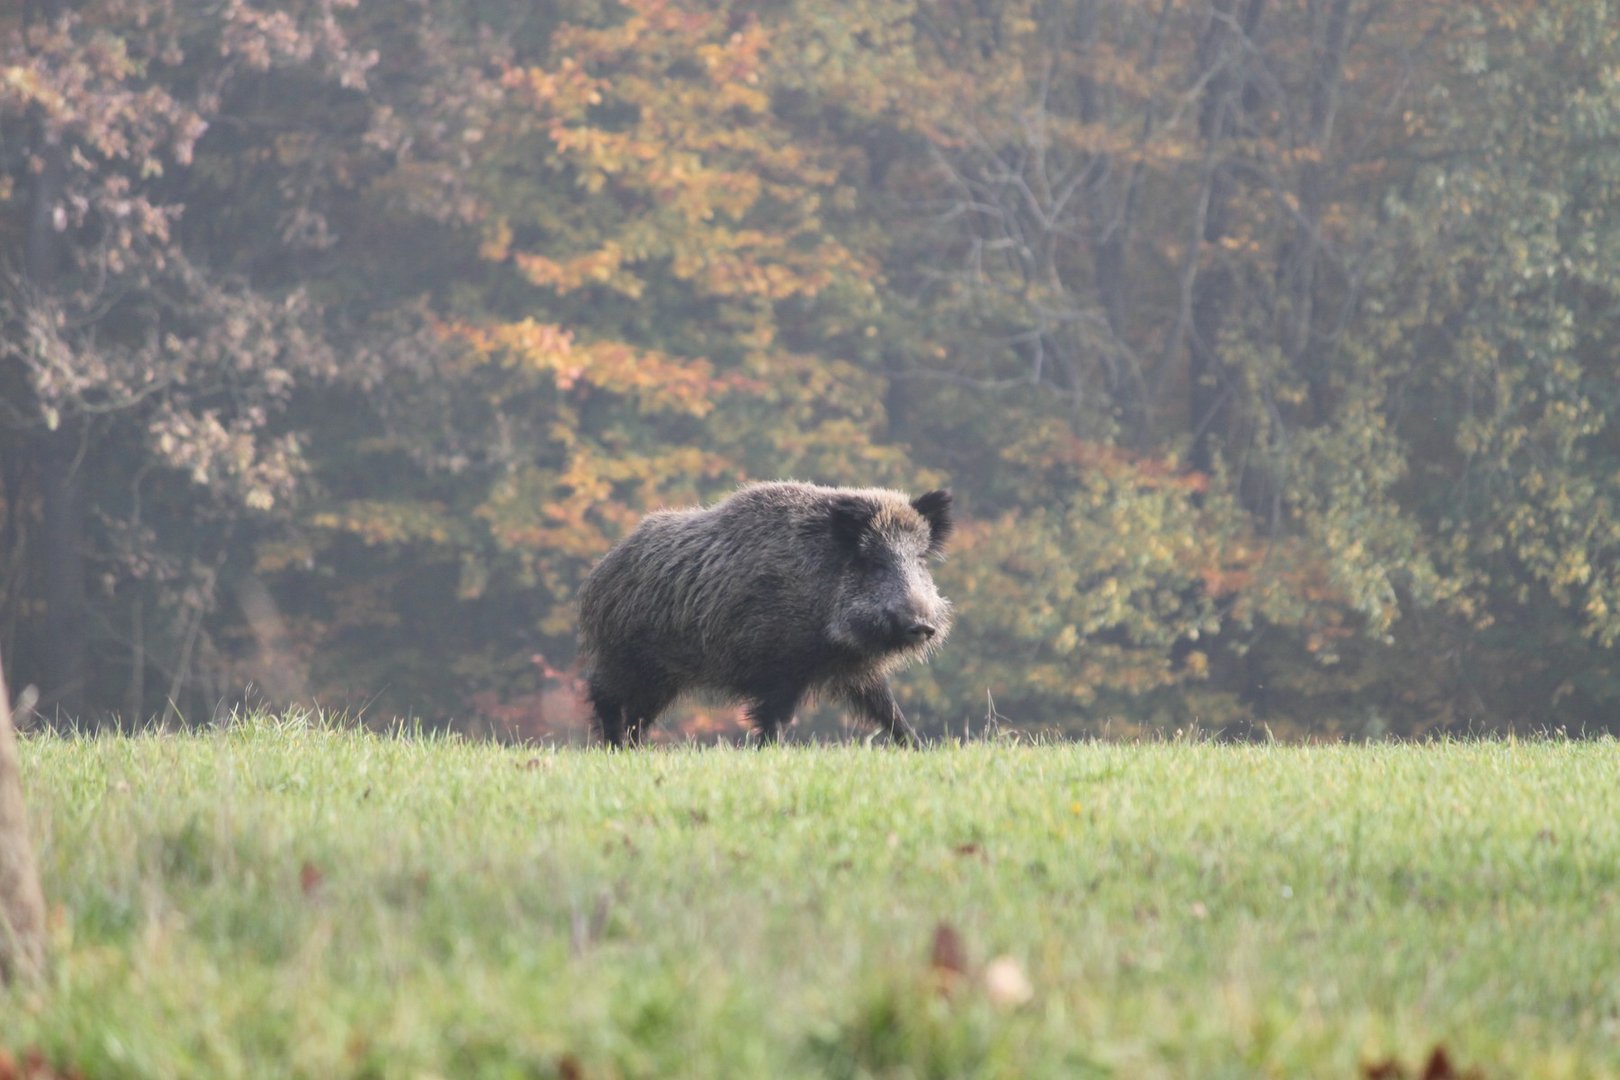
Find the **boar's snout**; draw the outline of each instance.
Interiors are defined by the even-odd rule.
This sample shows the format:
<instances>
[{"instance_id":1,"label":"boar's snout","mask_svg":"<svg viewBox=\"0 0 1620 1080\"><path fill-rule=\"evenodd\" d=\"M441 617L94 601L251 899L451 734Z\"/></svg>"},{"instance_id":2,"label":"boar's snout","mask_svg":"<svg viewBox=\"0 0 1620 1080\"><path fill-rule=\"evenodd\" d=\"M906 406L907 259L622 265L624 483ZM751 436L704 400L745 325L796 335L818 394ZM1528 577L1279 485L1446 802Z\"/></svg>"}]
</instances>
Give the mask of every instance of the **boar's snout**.
<instances>
[{"instance_id":1,"label":"boar's snout","mask_svg":"<svg viewBox=\"0 0 1620 1080\"><path fill-rule=\"evenodd\" d=\"M891 640L902 647L922 645L934 638L938 632L938 628L928 615L909 605L891 609L887 614L888 630Z\"/></svg>"}]
</instances>

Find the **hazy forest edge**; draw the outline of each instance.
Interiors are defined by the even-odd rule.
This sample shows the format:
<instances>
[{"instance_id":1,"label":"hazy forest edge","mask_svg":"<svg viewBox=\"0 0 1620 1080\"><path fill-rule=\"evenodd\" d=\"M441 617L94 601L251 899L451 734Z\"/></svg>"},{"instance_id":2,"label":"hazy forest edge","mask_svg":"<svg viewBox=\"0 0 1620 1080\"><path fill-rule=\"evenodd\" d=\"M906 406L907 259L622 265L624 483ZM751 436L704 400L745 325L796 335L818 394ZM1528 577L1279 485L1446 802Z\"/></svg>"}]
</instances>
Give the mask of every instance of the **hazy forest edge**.
<instances>
[{"instance_id":1,"label":"hazy forest edge","mask_svg":"<svg viewBox=\"0 0 1620 1080\"><path fill-rule=\"evenodd\" d=\"M0 654L46 715L201 720L251 694L532 736L552 733L567 713L576 590L588 567L648 509L717 499L748 478L954 489L963 525L937 580L959 614L949 649L897 685L909 713L936 731L996 713L1025 727L1125 733L1173 727L1351 735L1519 727L1612 728L1620 695L1617 318L1620 305L1620 13L1604 2L1253 0L698 3L672 0L534 5L318 0L195 6L154 0L39 0L0 12Z\"/></svg>"}]
</instances>

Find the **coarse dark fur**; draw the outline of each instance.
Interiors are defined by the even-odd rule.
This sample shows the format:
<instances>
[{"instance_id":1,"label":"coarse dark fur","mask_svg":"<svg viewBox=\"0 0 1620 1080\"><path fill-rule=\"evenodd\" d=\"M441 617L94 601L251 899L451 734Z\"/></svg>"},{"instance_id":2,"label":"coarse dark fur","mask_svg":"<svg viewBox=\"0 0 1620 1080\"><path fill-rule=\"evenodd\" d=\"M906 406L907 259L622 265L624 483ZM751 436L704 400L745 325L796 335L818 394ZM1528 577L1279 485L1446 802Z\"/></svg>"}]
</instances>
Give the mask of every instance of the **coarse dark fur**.
<instances>
[{"instance_id":1,"label":"coarse dark fur","mask_svg":"<svg viewBox=\"0 0 1620 1080\"><path fill-rule=\"evenodd\" d=\"M890 691L889 672L932 653L950 630L950 605L937 592L926 562L940 555L952 527L950 492L932 491L913 499L890 489L825 487L792 481L749 484L712 507L651 513L592 570L580 593L581 654L596 725L609 745L638 744L645 730L678 696L690 693L744 703L760 739L773 742L808 693L831 697L902 744L917 740Z\"/></svg>"}]
</instances>

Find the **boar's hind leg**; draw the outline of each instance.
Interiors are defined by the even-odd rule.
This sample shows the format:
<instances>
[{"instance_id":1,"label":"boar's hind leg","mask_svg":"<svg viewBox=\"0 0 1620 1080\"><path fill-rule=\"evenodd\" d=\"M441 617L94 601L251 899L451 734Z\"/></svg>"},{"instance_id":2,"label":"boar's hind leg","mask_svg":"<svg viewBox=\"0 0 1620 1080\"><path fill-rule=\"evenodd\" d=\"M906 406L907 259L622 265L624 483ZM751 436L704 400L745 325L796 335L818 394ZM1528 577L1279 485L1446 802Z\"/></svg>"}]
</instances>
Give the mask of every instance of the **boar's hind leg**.
<instances>
[{"instance_id":1,"label":"boar's hind leg","mask_svg":"<svg viewBox=\"0 0 1620 1080\"><path fill-rule=\"evenodd\" d=\"M593 712L594 726L606 745L613 747L624 747L626 731L624 707L621 699L604 685L593 679L589 684L588 696Z\"/></svg>"},{"instance_id":2,"label":"boar's hind leg","mask_svg":"<svg viewBox=\"0 0 1620 1080\"><path fill-rule=\"evenodd\" d=\"M855 715L880 726L897 745L916 747L920 744L918 737L895 700L887 680L881 679L875 682L855 684L845 689L842 696Z\"/></svg>"},{"instance_id":3,"label":"boar's hind leg","mask_svg":"<svg viewBox=\"0 0 1620 1080\"><path fill-rule=\"evenodd\" d=\"M627 740L629 746L636 747L642 746L644 729L658 718L673 700L674 694L660 686L650 688L627 699L624 712Z\"/></svg>"},{"instance_id":4,"label":"boar's hind leg","mask_svg":"<svg viewBox=\"0 0 1620 1080\"><path fill-rule=\"evenodd\" d=\"M593 675L589 682L589 698L593 709L595 725L607 745L615 747L641 746L645 727L666 709L675 695L659 680L649 680L643 675L627 679L610 678L604 675Z\"/></svg>"}]
</instances>

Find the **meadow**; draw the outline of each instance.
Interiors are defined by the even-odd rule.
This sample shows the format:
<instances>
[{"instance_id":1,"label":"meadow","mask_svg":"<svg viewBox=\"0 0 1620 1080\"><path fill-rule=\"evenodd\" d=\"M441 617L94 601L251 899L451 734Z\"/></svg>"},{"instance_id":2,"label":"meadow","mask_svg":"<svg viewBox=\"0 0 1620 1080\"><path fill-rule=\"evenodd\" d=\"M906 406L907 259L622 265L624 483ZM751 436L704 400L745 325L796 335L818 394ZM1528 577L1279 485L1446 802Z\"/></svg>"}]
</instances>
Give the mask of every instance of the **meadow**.
<instances>
[{"instance_id":1,"label":"meadow","mask_svg":"<svg viewBox=\"0 0 1620 1080\"><path fill-rule=\"evenodd\" d=\"M0 1076L26 1059L84 1077L1134 1077L1375 1076L1620 1076L1620 750L1613 741L1537 740L1295 747L1180 741L1131 744L965 743L911 753L864 745L661 749L630 754L509 747L438 737L386 737L293 718L258 717L197 735L24 739L23 764L51 916L52 971L44 982L0 992Z\"/></svg>"}]
</instances>

